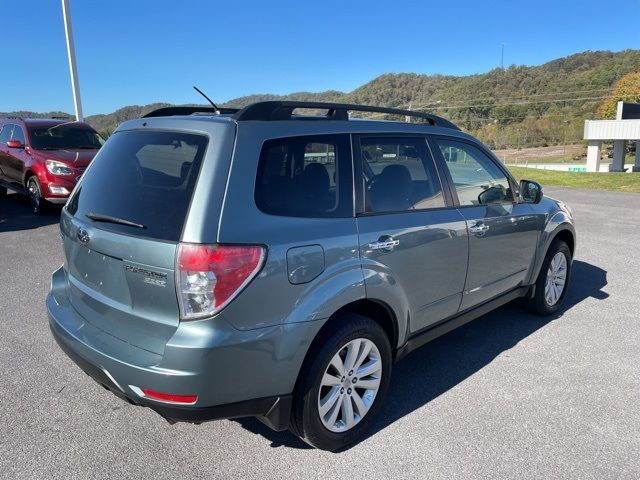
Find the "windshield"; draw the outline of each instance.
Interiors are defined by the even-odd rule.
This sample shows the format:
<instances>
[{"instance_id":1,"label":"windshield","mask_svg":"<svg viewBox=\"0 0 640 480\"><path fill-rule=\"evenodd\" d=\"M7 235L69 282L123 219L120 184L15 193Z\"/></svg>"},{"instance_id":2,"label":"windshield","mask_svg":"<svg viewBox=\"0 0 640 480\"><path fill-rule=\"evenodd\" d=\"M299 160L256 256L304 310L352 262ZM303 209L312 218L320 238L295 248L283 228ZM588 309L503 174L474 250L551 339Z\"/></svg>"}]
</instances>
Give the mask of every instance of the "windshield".
<instances>
[{"instance_id":1,"label":"windshield","mask_svg":"<svg viewBox=\"0 0 640 480\"><path fill-rule=\"evenodd\" d=\"M33 127L29 128L29 132L31 140L31 147L36 150L79 149L98 149L105 143L98 133L88 128L70 127L55 127Z\"/></svg>"}]
</instances>

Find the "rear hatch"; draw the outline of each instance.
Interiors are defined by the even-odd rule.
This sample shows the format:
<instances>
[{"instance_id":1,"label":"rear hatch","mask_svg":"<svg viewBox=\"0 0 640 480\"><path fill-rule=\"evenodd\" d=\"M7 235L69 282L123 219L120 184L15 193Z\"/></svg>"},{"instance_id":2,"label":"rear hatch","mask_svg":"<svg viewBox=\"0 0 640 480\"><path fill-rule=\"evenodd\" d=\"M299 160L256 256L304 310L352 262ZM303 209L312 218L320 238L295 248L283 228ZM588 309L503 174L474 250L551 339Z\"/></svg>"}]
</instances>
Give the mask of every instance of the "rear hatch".
<instances>
[{"instance_id":1,"label":"rear hatch","mask_svg":"<svg viewBox=\"0 0 640 480\"><path fill-rule=\"evenodd\" d=\"M68 279L68 296L73 307L84 319L98 328L128 343L155 353L162 354L166 343L176 330L180 317L174 277L176 246L180 239L208 143L208 137L204 135L172 131L126 130L114 134L97 155L70 199L62 214L61 227Z\"/></svg>"}]
</instances>

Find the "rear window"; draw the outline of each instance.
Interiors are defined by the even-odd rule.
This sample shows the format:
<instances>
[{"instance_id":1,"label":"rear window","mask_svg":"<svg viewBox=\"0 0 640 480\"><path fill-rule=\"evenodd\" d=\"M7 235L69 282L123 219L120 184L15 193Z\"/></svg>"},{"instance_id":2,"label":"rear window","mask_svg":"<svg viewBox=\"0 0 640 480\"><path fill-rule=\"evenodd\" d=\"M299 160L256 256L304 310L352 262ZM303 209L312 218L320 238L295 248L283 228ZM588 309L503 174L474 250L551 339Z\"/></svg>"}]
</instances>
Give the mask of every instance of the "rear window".
<instances>
[{"instance_id":1,"label":"rear window","mask_svg":"<svg viewBox=\"0 0 640 480\"><path fill-rule=\"evenodd\" d=\"M207 144L206 136L174 132L140 131L116 132L104 146L87 171L79 187L68 202L67 209L72 215L84 217L88 214L105 215L144 225L145 229L112 223L96 222L101 228L129 234L171 241L179 241L191 198Z\"/></svg>"},{"instance_id":2,"label":"rear window","mask_svg":"<svg viewBox=\"0 0 640 480\"><path fill-rule=\"evenodd\" d=\"M275 215L318 218L327 217L352 217L353 204L352 171L349 137L345 135L321 135L319 136L306 136L276 139L265 142L261 152L257 178L255 196L257 205L263 212Z\"/></svg>"}]
</instances>

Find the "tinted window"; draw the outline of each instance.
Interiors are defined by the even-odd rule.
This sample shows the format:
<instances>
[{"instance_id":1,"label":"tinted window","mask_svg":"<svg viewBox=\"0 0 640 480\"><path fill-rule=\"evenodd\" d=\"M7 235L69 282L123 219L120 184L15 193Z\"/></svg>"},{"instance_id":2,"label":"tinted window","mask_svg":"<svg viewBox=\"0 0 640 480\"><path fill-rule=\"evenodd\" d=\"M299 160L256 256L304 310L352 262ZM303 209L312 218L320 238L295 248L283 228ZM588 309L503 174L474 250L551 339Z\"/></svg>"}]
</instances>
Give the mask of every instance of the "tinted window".
<instances>
[{"instance_id":1,"label":"tinted window","mask_svg":"<svg viewBox=\"0 0 640 480\"><path fill-rule=\"evenodd\" d=\"M32 148L37 149L97 149L101 147L104 142L100 136L94 131L85 127L69 126L55 126L51 127L29 127Z\"/></svg>"},{"instance_id":2,"label":"tinted window","mask_svg":"<svg viewBox=\"0 0 640 480\"><path fill-rule=\"evenodd\" d=\"M208 139L204 136L174 132L126 131L114 134L93 161L69 203L67 208L70 213L77 216L92 213L113 216L144 225L146 229L103 223L97 223L101 228L114 230L136 235L174 241L179 240Z\"/></svg>"},{"instance_id":3,"label":"tinted window","mask_svg":"<svg viewBox=\"0 0 640 480\"><path fill-rule=\"evenodd\" d=\"M11 139L14 140L19 140L24 146L25 142L25 138L24 133L22 127L18 126L19 125L14 125L13 133Z\"/></svg>"},{"instance_id":4,"label":"tinted window","mask_svg":"<svg viewBox=\"0 0 640 480\"><path fill-rule=\"evenodd\" d=\"M499 203L513 203L513 195L510 184L506 176L491 158L476 147L467 143L444 139L436 139L452 178L461 205L473 205Z\"/></svg>"},{"instance_id":5,"label":"tinted window","mask_svg":"<svg viewBox=\"0 0 640 480\"><path fill-rule=\"evenodd\" d=\"M14 125L8 124L4 126L0 132L0 141L1 143L5 143L12 139L11 138L11 137L13 126Z\"/></svg>"},{"instance_id":6,"label":"tinted window","mask_svg":"<svg viewBox=\"0 0 640 480\"><path fill-rule=\"evenodd\" d=\"M276 139L265 142L260 155L255 195L258 207L266 213L287 216L322 217L348 217L352 215L352 199L351 162L349 137L345 135L332 135L328 136L311 136Z\"/></svg>"},{"instance_id":7,"label":"tinted window","mask_svg":"<svg viewBox=\"0 0 640 480\"><path fill-rule=\"evenodd\" d=\"M361 141L363 168L366 184L365 203L367 212L386 212L445 207L440 183L434 163L428 151L425 139L406 137L393 138L389 137L382 138L364 137Z\"/></svg>"}]
</instances>

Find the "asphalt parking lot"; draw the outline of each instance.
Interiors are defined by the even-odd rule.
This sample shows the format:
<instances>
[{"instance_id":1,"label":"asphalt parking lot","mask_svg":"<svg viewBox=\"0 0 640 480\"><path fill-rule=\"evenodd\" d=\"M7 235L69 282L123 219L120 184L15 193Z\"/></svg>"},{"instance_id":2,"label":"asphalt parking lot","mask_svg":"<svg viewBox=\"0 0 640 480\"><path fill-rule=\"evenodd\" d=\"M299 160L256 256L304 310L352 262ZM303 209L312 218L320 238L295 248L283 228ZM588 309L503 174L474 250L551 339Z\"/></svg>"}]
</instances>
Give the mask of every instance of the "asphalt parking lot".
<instances>
[{"instance_id":1,"label":"asphalt parking lot","mask_svg":"<svg viewBox=\"0 0 640 480\"><path fill-rule=\"evenodd\" d=\"M391 390L381 417L370 437L339 455L313 450L287 432L273 433L256 420L220 421L197 426L184 424L171 426L150 410L126 404L94 383L62 353L49 333L44 305L50 273L62 263L56 213L39 218L32 216L24 200L14 194L0 200L0 475L4 478L325 478L640 478L640 195L549 188L545 192L570 204L574 210L579 238L572 282L564 311L556 318L536 318L514 305L505 306L423 347L396 365Z\"/></svg>"}]
</instances>

